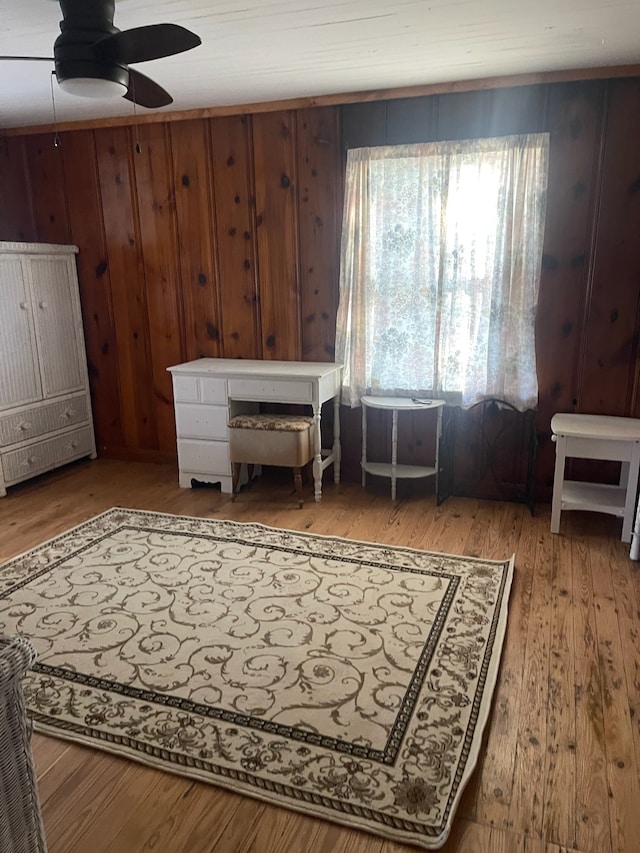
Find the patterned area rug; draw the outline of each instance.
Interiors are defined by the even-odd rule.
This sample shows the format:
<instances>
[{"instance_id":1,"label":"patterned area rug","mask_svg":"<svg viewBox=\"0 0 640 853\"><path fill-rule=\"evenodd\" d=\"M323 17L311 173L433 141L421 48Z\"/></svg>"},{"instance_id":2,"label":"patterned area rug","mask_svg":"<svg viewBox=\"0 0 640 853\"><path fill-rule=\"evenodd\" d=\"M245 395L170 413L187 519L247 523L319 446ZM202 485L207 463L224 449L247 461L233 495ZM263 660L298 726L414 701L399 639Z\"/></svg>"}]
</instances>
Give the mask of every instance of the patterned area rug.
<instances>
[{"instance_id":1,"label":"patterned area rug","mask_svg":"<svg viewBox=\"0 0 640 853\"><path fill-rule=\"evenodd\" d=\"M25 698L38 730L115 752L121 755L390 838L437 849L446 840L460 795L479 757L483 727L487 721L505 629L513 560L498 562L273 529L264 526L114 508L0 567L0 633L27 635L40 658L25 682Z\"/></svg>"}]
</instances>

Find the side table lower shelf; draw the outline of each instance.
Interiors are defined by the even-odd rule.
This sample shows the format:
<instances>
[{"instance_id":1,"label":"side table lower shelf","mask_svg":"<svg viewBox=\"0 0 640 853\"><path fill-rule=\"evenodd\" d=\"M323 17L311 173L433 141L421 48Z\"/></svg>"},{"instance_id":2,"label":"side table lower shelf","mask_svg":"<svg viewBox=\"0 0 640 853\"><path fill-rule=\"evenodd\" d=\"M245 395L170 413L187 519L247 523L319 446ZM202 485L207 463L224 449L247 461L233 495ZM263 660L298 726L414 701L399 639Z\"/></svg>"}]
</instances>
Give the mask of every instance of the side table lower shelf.
<instances>
[{"instance_id":1,"label":"side table lower shelf","mask_svg":"<svg viewBox=\"0 0 640 853\"><path fill-rule=\"evenodd\" d=\"M395 469L395 476L399 479L418 479L424 477L434 476L438 471L435 467L398 464ZM389 463L363 462L361 466L363 470L372 475L378 476L391 477L393 473L393 466Z\"/></svg>"},{"instance_id":2,"label":"side table lower shelf","mask_svg":"<svg viewBox=\"0 0 640 853\"><path fill-rule=\"evenodd\" d=\"M624 517L626 494L626 487L588 482L570 481L565 480L562 487L561 504L563 510L584 510L605 513L620 517Z\"/></svg>"}]
</instances>

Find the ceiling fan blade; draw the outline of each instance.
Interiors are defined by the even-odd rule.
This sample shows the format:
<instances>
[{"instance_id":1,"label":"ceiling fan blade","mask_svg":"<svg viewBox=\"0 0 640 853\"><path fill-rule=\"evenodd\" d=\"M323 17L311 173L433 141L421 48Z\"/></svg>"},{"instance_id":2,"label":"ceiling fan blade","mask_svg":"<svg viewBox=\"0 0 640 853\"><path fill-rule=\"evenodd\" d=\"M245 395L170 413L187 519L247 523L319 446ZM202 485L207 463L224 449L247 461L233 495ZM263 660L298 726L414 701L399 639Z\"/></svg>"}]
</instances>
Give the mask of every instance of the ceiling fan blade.
<instances>
[{"instance_id":1,"label":"ceiling fan blade","mask_svg":"<svg viewBox=\"0 0 640 853\"><path fill-rule=\"evenodd\" d=\"M177 54L191 49L201 44L200 37L181 26L167 23L138 27L118 32L96 42L93 49L96 56L102 60L113 60L127 64L147 61Z\"/></svg>"},{"instance_id":2,"label":"ceiling fan blade","mask_svg":"<svg viewBox=\"0 0 640 853\"><path fill-rule=\"evenodd\" d=\"M143 106L147 108L157 108L167 106L173 102L173 99L169 93L152 80L139 72L130 68L129 71L129 87L127 92L123 97L128 100L133 102L137 105Z\"/></svg>"},{"instance_id":3,"label":"ceiling fan blade","mask_svg":"<svg viewBox=\"0 0 640 853\"><path fill-rule=\"evenodd\" d=\"M0 61L12 60L21 61L43 61L52 62L54 61L53 57L19 56L0 56Z\"/></svg>"}]
</instances>

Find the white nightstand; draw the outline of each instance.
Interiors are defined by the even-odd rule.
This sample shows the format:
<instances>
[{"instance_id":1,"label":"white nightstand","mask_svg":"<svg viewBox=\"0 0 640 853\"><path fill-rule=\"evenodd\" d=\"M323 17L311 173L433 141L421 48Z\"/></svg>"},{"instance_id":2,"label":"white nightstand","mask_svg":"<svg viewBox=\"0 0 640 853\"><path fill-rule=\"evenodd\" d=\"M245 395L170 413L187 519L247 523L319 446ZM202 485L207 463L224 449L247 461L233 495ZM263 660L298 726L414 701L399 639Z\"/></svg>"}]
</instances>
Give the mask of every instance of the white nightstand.
<instances>
[{"instance_id":1,"label":"white nightstand","mask_svg":"<svg viewBox=\"0 0 640 853\"><path fill-rule=\"evenodd\" d=\"M587 510L610 514L623 518L622 542L630 542L640 463L640 419L569 413L560 413L553 416L551 422L552 438L556 443L556 456L551 521L551 533L559 533L561 510ZM564 480L565 457L621 461L621 473L619 483L615 485Z\"/></svg>"},{"instance_id":2,"label":"white nightstand","mask_svg":"<svg viewBox=\"0 0 640 853\"><path fill-rule=\"evenodd\" d=\"M445 400L428 400L417 402L410 398L363 396L361 400L362 406L362 486L366 486L366 473L391 478L391 499L396 500L396 484L398 478L419 478L436 476L436 492L439 466L439 447L442 428L442 410L445 404ZM435 455L435 466L420 466L397 464L397 433L398 413L409 411L424 411L427 410L437 410L437 421ZM392 442L390 463L367 462L367 412L369 408L392 411Z\"/></svg>"}]
</instances>

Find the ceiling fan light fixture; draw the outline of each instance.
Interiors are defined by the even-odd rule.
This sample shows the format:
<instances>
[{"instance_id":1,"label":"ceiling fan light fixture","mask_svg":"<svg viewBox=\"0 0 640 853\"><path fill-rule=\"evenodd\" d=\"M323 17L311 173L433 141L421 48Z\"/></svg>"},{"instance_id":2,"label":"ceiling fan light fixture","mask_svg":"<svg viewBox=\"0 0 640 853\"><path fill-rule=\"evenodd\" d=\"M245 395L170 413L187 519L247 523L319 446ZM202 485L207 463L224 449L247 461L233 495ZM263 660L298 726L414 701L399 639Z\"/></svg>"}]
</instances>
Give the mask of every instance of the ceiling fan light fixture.
<instances>
[{"instance_id":1,"label":"ceiling fan light fixture","mask_svg":"<svg viewBox=\"0 0 640 853\"><path fill-rule=\"evenodd\" d=\"M127 93L129 86L129 70L118 63L104 63L89 59L75 58L56 58L55 65L56 76L61 89L70 95L99 99L122 97Z\"/></svg>"},{"instance_id":2,"label":"ceiling fan light fixture","mask_svg":"<svg viewBox=\"0 0 640 853\"><path fill-rule=\"evenodd\" d=\"M94 77L78 77L74 78L70 78L59 81L60 88L65 92L72 95L98 99L122 97L127 93L128 87L119 81Z\"/></svg>"}]
</instances>

